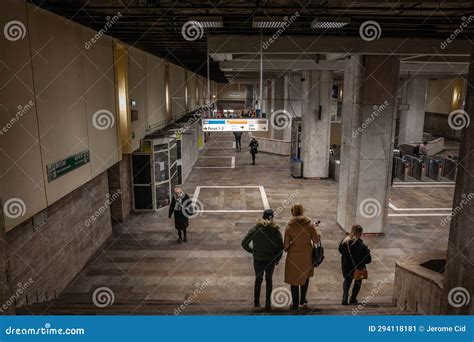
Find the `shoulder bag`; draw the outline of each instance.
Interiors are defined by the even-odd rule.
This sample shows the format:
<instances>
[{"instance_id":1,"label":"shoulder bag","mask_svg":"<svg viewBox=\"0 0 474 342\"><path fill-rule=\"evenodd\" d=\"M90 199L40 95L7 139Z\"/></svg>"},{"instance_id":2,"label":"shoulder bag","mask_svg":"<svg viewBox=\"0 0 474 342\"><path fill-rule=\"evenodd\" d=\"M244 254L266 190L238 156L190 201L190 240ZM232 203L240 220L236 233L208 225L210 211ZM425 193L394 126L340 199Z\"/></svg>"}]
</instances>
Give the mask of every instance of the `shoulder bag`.
<instances>
[{"instance_id":1,"label":"shoulder bag","mask_svg":"<svg viewBox=\"0 0 474 342\"><path fill-rule=\"evenodd\" d=\"M350 257L354 266L354 273L353 278L356 280L368 279L368 272L366 267L365 267L362 269L357 269L357 267L355 263L351 253L349 244L350 240L347 242L347 246Z\"/></svg>"}]
</instances>

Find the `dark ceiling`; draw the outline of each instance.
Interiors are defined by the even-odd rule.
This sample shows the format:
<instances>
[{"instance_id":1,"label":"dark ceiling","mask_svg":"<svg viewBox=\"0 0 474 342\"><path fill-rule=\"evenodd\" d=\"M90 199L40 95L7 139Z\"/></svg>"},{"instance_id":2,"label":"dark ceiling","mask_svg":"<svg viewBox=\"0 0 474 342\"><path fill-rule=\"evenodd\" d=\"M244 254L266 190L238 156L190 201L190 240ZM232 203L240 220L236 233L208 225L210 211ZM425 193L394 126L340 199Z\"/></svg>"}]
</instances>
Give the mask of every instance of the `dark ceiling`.
<instances>
[{"instance_id":1,"label":"dark ceiling","mask_svg":"<svg viewBox=\"0 0 474 342\"><path fill-rule=\"evenodd\" d=\"M166 0L29 0L29 2L96 30L102 29L108 18L120 12L123 16L106 32L111 36L176 63L202 75L207 75L207 48L206 39L207 35L251 35L260 34L261 30L252 27L252 19L256 16L273 18L292 15L297 12L299 16L283 33L290 35L318 35L359 36L359 26L365 21L376 20L382 28L383 37L393 36L404 37L409 36L446 38L459 27L464 20L470 20L469 16L474 13L474 1L425 1L421 2L407 1L315 1L308 0L294 1L277 0L269 1L203 0L172 1ZM182 25L197 15L217 15L223 18L223 28L206 30L202 38L195 41L186 41L181 34ZM350 24L341 29L311 29L310 24L316 16L328 16L350 18ZM211 78L219 82L226 82L225 76L219 69L217 62L211 62ZM463 30L458 38L463 38L474 33L474 19ZM263 29L263 34L273 34L277 29Z\"/></svg>"}]
</instances>

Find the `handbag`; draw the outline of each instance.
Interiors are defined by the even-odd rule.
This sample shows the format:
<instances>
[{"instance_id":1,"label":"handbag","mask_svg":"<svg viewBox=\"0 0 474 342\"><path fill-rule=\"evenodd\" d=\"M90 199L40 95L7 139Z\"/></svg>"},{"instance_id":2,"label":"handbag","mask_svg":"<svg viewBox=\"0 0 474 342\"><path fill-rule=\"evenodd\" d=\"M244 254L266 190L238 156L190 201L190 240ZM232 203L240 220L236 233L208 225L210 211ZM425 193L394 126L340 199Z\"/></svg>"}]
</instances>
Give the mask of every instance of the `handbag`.
<instances>
[{"instance_id":1,"label":"handbag","mask_svg":"<svg viewBox=\"0 0 474 342\"><path fill-rule=\"evenodd\" d=\"M352 256L349 245L349 241L348 240L347 245L349 254L355 269L353 277L356 280L368 279L368 272L366 267L365 267L362 269L357 269L356 265Z\"/></svg>"},{"instance_id":2,"label":"handbag","mask_svg":"<svg viewBox=\"0 0 474 342\"><path fill-rule=\"evenodd\" d=\"M317 245L313 245L312 256L312 263L313 267L318 267L323 261L325 257L324 256L324 249L322 245L321 240Z\"/></svg>"}]
</instances>

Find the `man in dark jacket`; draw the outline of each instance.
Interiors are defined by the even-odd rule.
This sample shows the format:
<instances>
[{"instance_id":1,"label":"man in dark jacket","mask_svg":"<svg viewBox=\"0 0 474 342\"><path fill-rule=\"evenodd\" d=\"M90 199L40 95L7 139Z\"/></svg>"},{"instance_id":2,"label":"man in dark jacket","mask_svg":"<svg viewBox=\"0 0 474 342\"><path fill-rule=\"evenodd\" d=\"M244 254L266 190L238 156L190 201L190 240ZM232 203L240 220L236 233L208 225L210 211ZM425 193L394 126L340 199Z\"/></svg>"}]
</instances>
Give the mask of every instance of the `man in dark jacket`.
<instances>
[{"instance_id":1,"label":"man in dark jacket","mask_svg":"<svg viewBox=\"0 0 474 342\"><path fill-rule=\"evenodd\" d=\"M349 291L353 281L355 282L352 290L352 294L349 303L352 304L358 304L357 297L361 287L362 281L361 279L354 279L354 274L356 269L360 270L365 269L367 264L371 263L372 260L369 248L365 244L361 238L362 234L362 227L359 225L353 225L351 234L341 241L338 249L341 255L341 266L344 279L343 286L343 297L342 304L347 306L349 297Z\"/></svg>"},{"instance_id":2,"label":"man in dark jacket","mask_svg":"<svg viewBox=\"0 0 474 342\"><path fill-rule=\"evenodd\" d=\"M278 226L273 222L274 212L270 209L266 209L263 214L263 219L259 220L255 226L251 228L242 241L242 247L248 252L253 254L255 275L256 275L254 291L254 303L255 307L260 307L260 296L262 281L265 274L266 286L266 294L265 309L270 310L271 306L272 280L274 269L282 257L283 245L283 240ZM252 248L250 245L252 242Z\"/></svg>"},{"instance_id":3,"label":"man in dark jacket","mask_svg":"<svg viewBox=\"0 0 474 342\"><path fill-rule=\"evenodd\" d=\"M249 144L250 151L252 158L252 164L255 165L255 159L256 155L258 152L258 145L259 147L258 141L254 138L253 137Z\"/></svg>"},{"instance_id":4,"label":"man in dark jacket","mask_svg":"<svg viewBox=\"0 0 474 342\"><path fill-rule=\"evenodd\" d=\"M241 138L243 133L240 131L235 131L237 132L233 132L233 134L235 138L236 146L236 150L241 150Z\"/></svg>"},{"instance_id":5,"label":"man in dark jacket","mask_svg":"<svg viewBox=\"0 0 474 342\"><path fill-rule=\"evenodd\" d=\"M187 242L186 230L188 226L189 222L189 217L193 215L192 205L192 201L188 195L183 191L181 187L175 187L173 197L171 203L169 207L169 219L174 214L175 227L178 231L178 242Z\"/></svg>"}]
</instances>

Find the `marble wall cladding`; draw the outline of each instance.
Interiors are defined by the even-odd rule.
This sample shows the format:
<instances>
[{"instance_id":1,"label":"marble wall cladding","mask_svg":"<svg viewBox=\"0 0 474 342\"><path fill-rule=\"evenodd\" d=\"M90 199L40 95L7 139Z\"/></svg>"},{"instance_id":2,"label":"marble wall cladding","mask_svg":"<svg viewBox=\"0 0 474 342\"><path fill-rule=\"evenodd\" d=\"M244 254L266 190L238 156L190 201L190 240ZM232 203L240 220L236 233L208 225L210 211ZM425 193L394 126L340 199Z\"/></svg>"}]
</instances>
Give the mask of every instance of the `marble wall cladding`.
<instances>
[{"instance_id":1,"label":"marble wall cladding","mask_svg":"<svg viewBox=\"0 0 474 342\"><path fill-rule=\"evenodd\" d=\"M9 257L8 261L11 266L11 283L16 285L31 283L27 288L16 300L16 305L20 306L24 304L52 300L62 292L76 276L88 261L111 234L111 218L109 208L105 205L108 192L108 184L107 173L104 172L57 202L47 209L47 220L45 224L40 226L33 226L33 220L28 220L9 232L6 236Z\"/></svg>"}]
</instances>

